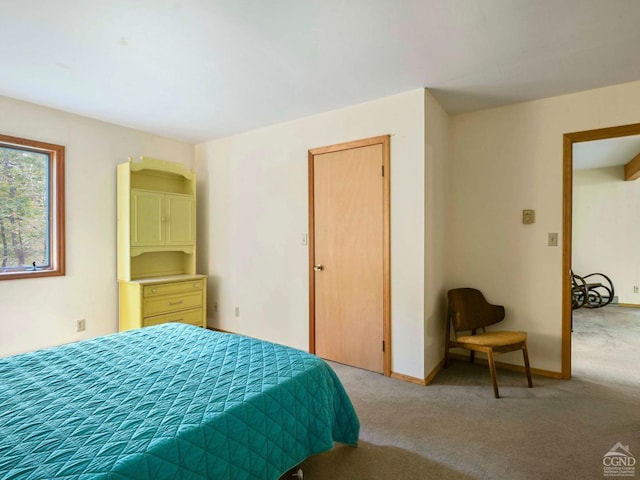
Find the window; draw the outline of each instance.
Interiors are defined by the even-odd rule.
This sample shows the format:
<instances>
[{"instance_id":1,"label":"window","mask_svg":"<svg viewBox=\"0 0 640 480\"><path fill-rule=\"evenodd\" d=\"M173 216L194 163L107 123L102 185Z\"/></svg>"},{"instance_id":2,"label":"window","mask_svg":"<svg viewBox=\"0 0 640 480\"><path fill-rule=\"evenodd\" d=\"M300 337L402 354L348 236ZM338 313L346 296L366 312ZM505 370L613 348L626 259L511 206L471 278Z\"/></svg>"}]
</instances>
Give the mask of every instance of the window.
<instances>
[{"instance_id":1,"label":"window","mask_svg":"<svg viewBox=\"0 0 640 480\"><path fill-rule=\"evenodd\" d=\"M19 138L0 135L0 280L64 275L65 269L64 254L64 147L56 145Z\"/></svg>"}]
</instances>

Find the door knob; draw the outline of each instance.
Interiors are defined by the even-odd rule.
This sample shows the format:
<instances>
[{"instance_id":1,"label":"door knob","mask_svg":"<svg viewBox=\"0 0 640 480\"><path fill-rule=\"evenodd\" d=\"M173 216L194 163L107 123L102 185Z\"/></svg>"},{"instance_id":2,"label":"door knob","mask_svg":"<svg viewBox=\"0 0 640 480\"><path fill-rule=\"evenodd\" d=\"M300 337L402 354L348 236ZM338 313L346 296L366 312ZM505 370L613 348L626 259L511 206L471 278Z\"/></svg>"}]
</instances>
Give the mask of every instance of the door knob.
<instances>
[{"instance_id":1,"label":"door knob","mask_svg":"<svg viewBox=\"0 0 640 480\"><path fill-rule=\"evenodd\" d=\"M313 268L315 272L318 272L323 270L323 265L319 264L316 265L315 264Z\"/></svg>"}]
</instances>

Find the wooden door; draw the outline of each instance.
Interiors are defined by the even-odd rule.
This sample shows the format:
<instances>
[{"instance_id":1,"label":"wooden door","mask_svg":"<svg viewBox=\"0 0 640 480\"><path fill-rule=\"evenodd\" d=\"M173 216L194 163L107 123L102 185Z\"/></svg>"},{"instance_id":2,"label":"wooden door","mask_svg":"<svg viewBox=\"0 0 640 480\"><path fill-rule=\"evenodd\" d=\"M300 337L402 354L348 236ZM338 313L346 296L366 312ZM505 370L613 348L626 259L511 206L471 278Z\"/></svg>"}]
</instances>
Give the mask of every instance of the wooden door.
<instances>
[{"instance_id":1,"label":"wooden door","mask_svg":"<svg viewBox=\"0 0 640 480\"><path fill-rule=\"evenodd\" d=\"M372 371L389 374L389 330L388 153L388 135L310 151L310 248L311 350L321 357Z\"/></svg>"}]
</instances>

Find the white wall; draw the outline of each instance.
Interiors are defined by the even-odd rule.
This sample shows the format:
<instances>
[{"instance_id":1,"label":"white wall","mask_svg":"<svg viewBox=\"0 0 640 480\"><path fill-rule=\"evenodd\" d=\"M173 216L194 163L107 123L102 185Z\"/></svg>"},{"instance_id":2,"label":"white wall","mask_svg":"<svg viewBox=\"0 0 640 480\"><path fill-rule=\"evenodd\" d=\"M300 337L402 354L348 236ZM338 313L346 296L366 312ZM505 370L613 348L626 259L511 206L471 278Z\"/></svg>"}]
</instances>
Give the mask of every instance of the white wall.
<instances>
[{"instance_id":1,"label":"white wall","mask_svg":"<svg viewBox=\"0 0 640 480\"><path fill-rule=\"evenodd\" d=\"M640 236L640 181L624 181L624 166L582 170L575 170L573 174L573 239L572 264L574 272L580 275L585 275L596 272L604 273L611 278L615 288L615 293L619 298L619 303L640 304L640 293L634 293L633 287L640 285L640 251L638 247Z\"/></svg>"},{"instance_id":2,"label":"white wall","mask_svg":"<svg viewBox=\"0 0 640 480\"><path fill-rule=\"evenodd\" d=\"M195 164L198 174L199 270L210 274L209 325L308 349L308 315L307 248L301 245L301 236L307 232L307 149L390 133L391 137L392 335L392 371L421 379L439 359L444 291L459 286L478 286L492 302L506 305L508 318L503 326L529 331L532 367L559 372L561 368L561 247L546 247L548 232L562 233L562 137L564 133L640 122L640 81L447 118L427 91L418 90L198 145L195 150ZM0 282L0 356L112 332L117 329L117 300L115 276L115 165L130 156L145 155L193 164L193 146L6 98L0 97L0 132L67 146L67 276ZM521 225L521 211L526 208L536 209L536 224ZM75 333L75 320L86 317L88 330L82 334ZM517 353L502 356L503 361L521 363ZM241 317L232 315L238 305Z\"/></svg>"},{"instance_id":3,"label":"white wall","mask_svg":"<svg viewBox=\"0 0 640 480\"><path fill-rule=\"evenodd\" d=\"M65 170L66 216L66 276L56 277L0 281L0 356L61 344L117 331L116 232L116 165L132 157L147 156L193 164L193 146L179 142L0 96L0 133L66 146ZM86 332L75 333L76 320L85 318Z\"/></svg>"},{"instance_id":4,"label":"white wall","mask_svg":"<svg viewBox=\"0 0 640 480\"><path fill-rule=\"evenodd\" d=\"M451 120L452 138L452 160L448 170L446 267L448 288L472 286L482 289L491 302L506 305L507 317L503 327L527 330L529 334L530 354L533 367L557 372L561 370L562 247L547 247L547 233L558 232L560 246L562 241L562 162L563 134L573 132L640 122L640 81L578 93L455 116ZM536 209L536 224L524 226L521 221L522 209ZM507 362L521 363L520 355L511 352L500 359Z\"/></svg>"},{"instance_id":5,"label":"white wall","mask_svg":"<svg viewBox=\"0 0 640 480\"><path fill-rule=\"evenodd\" d=\"M424 356L425 371L427 375L436 368L444 353L444 331L446 319L446 302L444 250L445 246L445 226L446 222L445 209L446 195L445 180L447 164L449 160L449 116L428 91L425 96L425 266L425 333Z\"/></svg>"},{"instance_id":6,"label":"white wall","mask_svg":"<svg viewBox=\"0 0 640 480\"><path fill-rule=\"evenodd\" d=\"M209 325L305 349L309 347L308 314L308 250L300 241L308 228L307 151L313 148L391 133L391 223L392 371L419 378L424 378L424 359L425 269L424 123L425 91L420 89L414 91L209 142L196 146L196 173L208 176L208 191L202 190L200 198L209 201L206 213L201 209L200 222L209 221L205 234L201 229L199 239L207 242L209 283ZM234 316L234 307L241 309L239 319Z\"/></svg>"}]
</instances>

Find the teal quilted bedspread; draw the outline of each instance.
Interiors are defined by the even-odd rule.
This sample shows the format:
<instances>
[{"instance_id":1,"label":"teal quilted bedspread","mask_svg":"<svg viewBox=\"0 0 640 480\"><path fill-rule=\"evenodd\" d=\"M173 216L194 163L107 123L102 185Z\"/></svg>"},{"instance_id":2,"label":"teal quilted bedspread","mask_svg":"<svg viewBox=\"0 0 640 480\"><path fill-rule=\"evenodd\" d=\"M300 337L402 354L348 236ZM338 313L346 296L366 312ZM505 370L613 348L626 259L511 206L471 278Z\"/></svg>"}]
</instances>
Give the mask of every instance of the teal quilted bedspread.
<instances>
[{"instance_id":1,"label":"teal quilted bedspread","mask_svg":"<svg viewBox=\"0 0 640 480\"><path fill-rule=\"evenodd\" d=\"M237 335L220 333L180 324L165 324L0 359L0 480L75 479L161 480L166 479L276 479L310 455L333 448L334 441L357 444L359 429L358 418L342 385L331 368L321 359L302 351Z\"/></svg>"}]
</instances>

